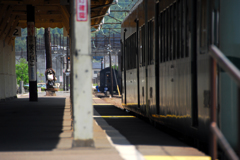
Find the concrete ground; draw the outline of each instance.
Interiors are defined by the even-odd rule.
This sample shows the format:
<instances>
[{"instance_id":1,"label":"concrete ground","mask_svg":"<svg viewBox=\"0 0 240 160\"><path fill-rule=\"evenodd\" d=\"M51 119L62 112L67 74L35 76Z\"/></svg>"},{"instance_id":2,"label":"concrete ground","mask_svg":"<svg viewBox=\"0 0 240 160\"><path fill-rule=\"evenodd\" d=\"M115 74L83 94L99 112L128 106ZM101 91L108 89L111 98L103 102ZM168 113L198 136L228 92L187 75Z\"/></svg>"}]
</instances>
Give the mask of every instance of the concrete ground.
<instances>
[{"instance_id":1,"label":"concrete ground","mask_svg":"<svg viewBox=\"0 0 240 160\"><path fill-rule=\"evenodd\" d=\"M0 160L77 160L118 160L122 159L129 160L187 160L209 160L210 158L203 153L194 148L190 147L165 133L155 128L149 124L122 110L121 107L114 107L122 102L118 99L112 100L106 99L104 100L93 95L93 104L94 112L93 116L94 120L93 124L94 138L94 147L86 147L72 148L73 131L72 124L72 110L70 105L69 92L57 92L57 97L46 97L44 92L40 92L38 102L29 102L28 94L18 95L18 99L0 102Z\"/></svg>"},{"instance_id":2,"label":"concrete ground","mask_svg":"<svg viewBox=\"0 0 240 160\"><path fill-rule=\"evenodd\" d=\"M18 99L11 100L3 102L0 102L0 160L67 160L87 160L104 159L108 160L117 159L122 159L115 148L110 143L106 136L105 131L95 122L93 123L94 131L94 139L95 147L90 147L72 148L72 132L73 134L71 109L69 99L70 92L57 92L57 97L47 97L44 92L38 94L39 97L38 102L29 102L28 94L18 95Z\"/></svg>"}]
</instances>

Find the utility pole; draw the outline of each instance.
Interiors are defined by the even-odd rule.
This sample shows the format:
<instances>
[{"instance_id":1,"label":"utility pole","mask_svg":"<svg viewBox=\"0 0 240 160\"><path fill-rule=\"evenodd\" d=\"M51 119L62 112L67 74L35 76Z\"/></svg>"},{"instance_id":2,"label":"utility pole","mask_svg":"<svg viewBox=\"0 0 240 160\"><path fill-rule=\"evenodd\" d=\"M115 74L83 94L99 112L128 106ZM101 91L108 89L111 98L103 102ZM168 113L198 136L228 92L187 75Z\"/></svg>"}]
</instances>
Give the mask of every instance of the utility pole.
<instances>
[{"instance_id":1,"label":"utility pole","mask_svg":"<svg viewBox=\"0 0 240 160\"><path fill-rule=\"evenodd\" d=\"M103 68L103 58L101 58L101 71Z\"/></svg>"}]
</instances>

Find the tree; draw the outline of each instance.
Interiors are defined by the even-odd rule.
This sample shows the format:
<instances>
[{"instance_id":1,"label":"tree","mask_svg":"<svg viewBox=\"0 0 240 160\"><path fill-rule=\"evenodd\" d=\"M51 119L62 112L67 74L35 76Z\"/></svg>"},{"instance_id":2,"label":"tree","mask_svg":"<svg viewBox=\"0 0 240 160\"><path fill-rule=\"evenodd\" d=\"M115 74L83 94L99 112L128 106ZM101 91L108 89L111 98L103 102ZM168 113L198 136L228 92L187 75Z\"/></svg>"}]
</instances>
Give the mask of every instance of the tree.
<instances>
[{"instance_id":1,"label":"tree","mask_svg":"<svg viewBox=\"0 0 240 160\"><path fill-rule=\"evenodd\" d=\"M118 66L117 65L113 65L112 67L113 69L118 70Z\"/></svg>"},{"instance_id":2,"label":"tree","mask_svg":"<svg viewBox=\"0 0 240 160\"><path fill-rule=\"evenodd\" d=\"M17 82L19 85L21 80L22 82L23 80L24 84L29 83L28 69L28 65L27 61L23 58L19 59L21 60L16 64L16 74Z\"/></svg>"}]
</instances>

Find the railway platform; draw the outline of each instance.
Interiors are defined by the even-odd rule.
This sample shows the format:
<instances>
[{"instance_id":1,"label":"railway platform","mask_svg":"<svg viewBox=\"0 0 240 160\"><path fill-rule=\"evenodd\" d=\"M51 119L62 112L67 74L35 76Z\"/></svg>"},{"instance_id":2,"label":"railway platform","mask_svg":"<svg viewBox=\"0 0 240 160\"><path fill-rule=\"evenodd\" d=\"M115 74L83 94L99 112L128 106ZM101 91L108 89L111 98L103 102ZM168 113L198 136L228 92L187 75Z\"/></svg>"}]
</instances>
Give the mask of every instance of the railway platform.
<instances>
[{"instance_id":1,"label":"railway platform","mask_svg":"<svg viewBox=\"0 0 240 160\"><path fill-rule=\"evenodd\" d=\"M29 102L28 95L19 95L17 99L0 102L0 125L1 129L0 136L0 159L3 160L38 160L42 159L47 160L67 160L96 160L100 159L109 160L116 160L120 159L131 160L154 160L158 159L165 160L209 160L210 158L203 153L185 144L157 129L145 122L104 100L93 95L94 117L93 125L94 139L94 147L82 147L72 148L72 144L73 134L71 110L69 98L69 92L57 92L57 97L46 97L44 93L40 93L38 102Z\"/></svg>"}]
</instances>

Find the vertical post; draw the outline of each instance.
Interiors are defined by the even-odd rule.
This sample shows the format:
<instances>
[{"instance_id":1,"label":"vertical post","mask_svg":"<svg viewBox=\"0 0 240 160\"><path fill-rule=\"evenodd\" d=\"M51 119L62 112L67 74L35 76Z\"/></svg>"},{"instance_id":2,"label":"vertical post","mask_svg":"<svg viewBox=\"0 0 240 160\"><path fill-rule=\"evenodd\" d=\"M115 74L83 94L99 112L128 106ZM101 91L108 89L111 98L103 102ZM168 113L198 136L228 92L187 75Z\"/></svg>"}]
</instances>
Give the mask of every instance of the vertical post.
<instances>
[{"instance_id":1,"label":"vertical post","mask_svg":"<svg viewBox=\"0 0 240 160\"><path fill-rule=\"evenodd\" d=\"M110 91L111 93L112 98L113 96L113 73L112 69L111 56L111 50L109 53L109 58L110 64L109 69L110 67L110 71L111 85Z\"/></svg>"},{"instance_id":2,"label":"vertical post","mask_svg":"<svg viewBox=\"0 0 240 160\"><path fill-rule=\"evenodd\" d=\"M63 64L64 68L63 66L64 70L63 73L64 71L63 78L63 89L65 92L66 88L66 69L67 71L66 67L67 68L66 66L67 54L64 58L63 56L63 60L64 66ZM63 48L62 52L64 55L64 47L65 41L64 43L65 39L63 34L62 44Z\"/></svg>"},{"instance_id":3,"label":"vertical post","mask_svg":"<svg viewBox=\"0 0 240 160\"><path fill-rule=\"evenodd\" d=\"M116 66L117 62L117 58L118 52L116 52L115 55L115 69L117 70L116 68L117 64Z\"/></svg>"},{"instance_id":4,"label":"vertical post","mask_svg":"<svg viewBox=\"0 0 240 160\"><path fill-rule=\"evenodd\" d=\"M101 71L103 68L103 58L101 58Z\"/></svg>"},{"instance_id":5,"label":"vertical post","mask_svg":"<svg viewBox=\"0 0 240 160\"><path fill-rule=\"evenodd\" d=\"M127 95L126 86L126 35L127 29L124 29L123 45L123 61L124 75L124 103L127 104L127 102L126 97L127 99L126 93Z\"/></svg>"},{"instance_id":6,"label":"vertical post","mask_svg":"<svg viewBox=\"0 0 240 160\"><path fill-rule=\"evenodd\" d=\"M69 68L69 61L68 57L69 55L68 51L69 41L68 36L67 39L67 60L66 73L68 72ZM69 81L69 76L68 75L70 74L66 75L66 91L70 90L69 89L68 87Z\"/></svg>"},{"instance_id":7,"label":"vertical post","mask_svg":"<svg viewBox=\"0 0 240 160\"><path fill-rule=\"evenodd\" d=\"M104 70L106 67L106 57L105 59L106 52L104 52Z\"/></svg>"},{"instance_id":8,"label":"vertical post","mask_svg":"<svg viewBox=\"0 0 240 160\"><path fill-rule=\"evenodd\" d=\"M46 69L51 68L52 68L52 58L50 44L51 40L50 35L50 28L45 28L45 43L46 57Z\"/></svg>"},{"instance_id":9,"label":"vertical post","mask_svg":"<svg viewBox=\"0 0 240 160\"><path fill-rule=\"evenodd\" d=\"M145 42L144 40L145 44L145 68L146 74L145 76L146 80L145 78L146 86L146 90L145 88L146 92L146 113L148 117L149 115L149 109L148 94L148 51L149 47L148 38L148 0L145 0L145 9L144 7L145 13Z\"/></svg>"},{"instance_id":10,"label":"vertical post","mask_svg":"<svg viewBox=\"0 0 240 160\"><path fill-rule=\"evenodd\" d=\"M111 55L111 51L109 51L109 63L110 73L111 83L111 87L110 91L111 93L111 97L113 97L113 77L112 66ZM112 49L111 46L111 39L110 28L109 31L109 49L111 50Z\"/></svg>"},{"instance_id":11,"label":"vertical post","mask_svg":"<svg viewBox=\"0 0 240 160\"><path fill-rule=\"evenodd\" d=\"M71 76L72 80L71 87L72 94L73 116L74 117L73 124L74 130L73 135L74 133L73 142L73 147L90 146L94 146L93 137L93 121L92 114L93 116L92 97L92 73L91 50L91 41L90 37L91 33L90 24L90 8L91 0L75 0L71 1L71 42L70 40L71 46Z\"/></svg>"},{"instance_id":12,"label":"vertical post","mask_svg":"<svg viewBox=\"0 0 240 160\"><path fill-rule=\"evenodd\" d=\"M35 7L31 5L27 5L27 32L28 30L27 43L28 60L29 74L29 101L38 101L37 84L37 71L36 56L36 52L35 47L36 49L35 38Z\"/></svg>"},{"instance_id":13,"label":"vertical post","mask_svg":"<svg viewBox=\"0 0 240 160\"><path fill-rule=\"evenodd\" d=\"M216 62L211 56L210 60L211 64L210 65L210 74L211 80L210 84L211 88L211 99L210 114L210 127L212 126L211 124L214 123L216 123L216 100L217 96L216 89L216 85L217 67ZM217 145L216 136L213 131L212 132L210 128L210 144L209 150L210 148L210 155L212 159L213 160L215 160L217 157Z\"/></svg>"},{"instance_id":14,"label":"vertical post","mask_svg":"<svg viewBox=\"0 0 240 160\"><path fill-rule=\"evenodd\" d=\"M238 111L238 119L237 124L238 122L238 138L237 136L238 140L238 151L237 149L238 153L237 153L240 157L240 98L238 98L238 106L237 110L238 109L237 113ZM240 96L240 88L238 85L238 97Z\"/></svg>"},{"instance_id":15,"label":"vertical post","mask_svg":"<svg viewBox=\"0 0 240 160\"><path fill-rule=\"evenodd\" d=\"M62 55L63 53L61 49L61 33L60 35L59 46L60 48L59 49L61 52Z\"/></svg>"}]
</instances>

